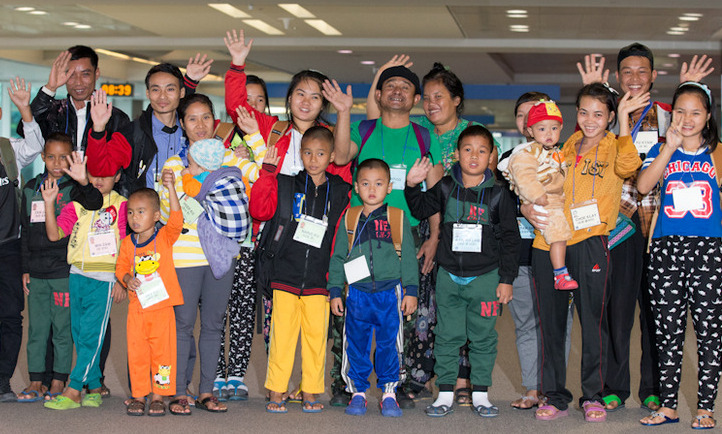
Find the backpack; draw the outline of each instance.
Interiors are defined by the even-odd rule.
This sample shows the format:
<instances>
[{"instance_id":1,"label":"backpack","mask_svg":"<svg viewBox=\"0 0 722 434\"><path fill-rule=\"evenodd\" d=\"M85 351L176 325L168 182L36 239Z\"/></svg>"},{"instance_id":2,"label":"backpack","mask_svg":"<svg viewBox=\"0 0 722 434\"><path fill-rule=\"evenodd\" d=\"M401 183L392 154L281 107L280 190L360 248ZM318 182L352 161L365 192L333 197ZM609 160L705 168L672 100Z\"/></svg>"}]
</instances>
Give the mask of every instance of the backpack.
<instances>
[{"instance_id":1,"label":"backpack","mask_svg":"<svg viewBox=\"0 0 722 434\"><path fill-rule=\"evenodd\" d=\"M401 259L401 250L403 238L403 220L404 212L399 208L388 206L387 209L388 213L387 215L388 221L391 227L392 243L397 254ZM362 205L350 207L344 217L344 221L347 231L349 251L352 249L355 238L356 229L363 209Z\"/></svg>"},{"instance_id":2,"label":"backpack","mask_svg":"<svg viewBox=\"0 0 722 434\"><path fill-rule=\"evenodd\" d=\"M364 146L372 134L376 127L377 119L368 119L360 122L359 127L359 132L362 139L356 157L353 161L351 172L354 173L359 161L359 157ZM420 154L422 158L428 155L430 150L431 138L429 130L411 121L410 123L414 131L419 148Z\"/></svg>"},{"instance_id":3,"label":"backpack","mask_svg":"<svg viewBox=\"0 0 722 434\"><path fill-rule=\"evenodd\" d=\"M10 182L14 185L15 189L18 206L20 206L21 200L21 195L19 181L19 176L15 152L9 139L0 136L0 157L4 166Z\"/></svg>"}]
</instances>

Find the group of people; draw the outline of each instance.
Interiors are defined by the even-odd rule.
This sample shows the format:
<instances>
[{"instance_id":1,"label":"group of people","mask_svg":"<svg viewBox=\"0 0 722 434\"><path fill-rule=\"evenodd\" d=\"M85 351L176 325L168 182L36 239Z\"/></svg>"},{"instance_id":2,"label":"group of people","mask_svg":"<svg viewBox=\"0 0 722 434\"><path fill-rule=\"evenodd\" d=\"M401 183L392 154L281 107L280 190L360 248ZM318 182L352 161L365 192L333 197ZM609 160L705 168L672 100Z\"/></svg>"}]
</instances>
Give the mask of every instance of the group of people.
<instances>
[{"instance_id":1,"label":"group of people","mask_svg":"<svg viewBox=\"0 0 722 434\"><path fill-rule=\"evenodd\" d=\"M652 51L637 42L621 49L617 58L618 93L609 85L603 59L588 56L578 65L583 84L576 97L576 120L564 119L557 105L544 93L521 94L515 106L516 125L527 141L502 155L488 128L462 118L465 89L456 74L438 63L420 81L407 55L395 56L376 73L367 100L367 120L350 123L353 94L318 71L304 69L293 76L286 97L286 121L269 114L265 81L243 70L253 42L233 29L224 38L232 62L225 78L225 107L233 123L217 121L211 99L194 91L213 61L199 55L189 60L185 76L172 64L159 64L149 69L145 81L149 107L133 122L97 89L98 57L90 47L75 46L57 56L48 80L30 103L30 87L17 78L8 91L23 116L18 131L24 139L0 140L0 254L5 261L0 281L0 401L43 402L45 407L58 410L99 406L109 393L102 377L111 337L109 316L112 304L128 299L127 359L131 396L124 402L129 416L191 415L191 408L227 412L225 401L249 399L244 381L255 327L264 334L267 354L267 412L286 413L290 402L300 402L303 413L321 413L329 332L333 359L330 403L357 417L367 412L370 373L375 369L382 415L396 418L422 398L433 396L432 378L436 377L437 398L424 410L429 417L443 417L466 405L481 417L499 416L489 396L497 350L496 319L507 304L514 319L524 395L510 405L534 411L538 421L566 416L573 395L565 388L573 306L582 326L581 396L578 401L588 422L603 422L609 412L623 408L631 393L629 360L630 334L638 301L642 341L640 400L652 413L639 422L647 426L678 422L677 402L687 310L692 312L699 357L699 394L693 429L711 429L720 370L722 223L719 133L714 97L701 80L713 71L706 56L684 64L671 104L651 101L649 92L656 76ZM17 395L9 388L22 339L23 290L27 296L29 385ZM18 171L40 154L46 169L19 189ZM301 378L296 389L289 389L299 334L301 338ZM574 122L577 130L562 144L560 139L563 122ZM200 362L200 383L194 396L190 386L197 357ZM422 98L425 116L411 117L411 110ZM324 118L331 105L338 116L333 127ZM69 97L57 100L54 93L65 84ZM193 331L200 311L198 344Z\"/></svg>"}]
</instances>

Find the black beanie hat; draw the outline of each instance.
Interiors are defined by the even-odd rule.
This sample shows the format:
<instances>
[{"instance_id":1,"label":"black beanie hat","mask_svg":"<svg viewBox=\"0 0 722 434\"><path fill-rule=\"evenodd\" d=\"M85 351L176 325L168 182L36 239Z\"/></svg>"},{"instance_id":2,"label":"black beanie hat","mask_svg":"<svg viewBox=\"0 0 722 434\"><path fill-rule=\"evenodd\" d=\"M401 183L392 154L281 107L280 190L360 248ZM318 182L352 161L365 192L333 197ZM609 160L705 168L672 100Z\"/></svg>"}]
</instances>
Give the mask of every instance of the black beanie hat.
<instances>
[{"instance_id":1,"label":"black beanie hat","mask_svg":"<svg viewBox=\"0 0 722 434\"><path fill-rule=\"evenodd\" d=\"M384 82L393 77L401 77L410 81L415 87L415 94L421 94L421 90L420 83L418 76L413 72L409 69L404 66L400 65L385 69L379 78L377 85L377 90L381 90Z\"/></svg>"}]
</instances>

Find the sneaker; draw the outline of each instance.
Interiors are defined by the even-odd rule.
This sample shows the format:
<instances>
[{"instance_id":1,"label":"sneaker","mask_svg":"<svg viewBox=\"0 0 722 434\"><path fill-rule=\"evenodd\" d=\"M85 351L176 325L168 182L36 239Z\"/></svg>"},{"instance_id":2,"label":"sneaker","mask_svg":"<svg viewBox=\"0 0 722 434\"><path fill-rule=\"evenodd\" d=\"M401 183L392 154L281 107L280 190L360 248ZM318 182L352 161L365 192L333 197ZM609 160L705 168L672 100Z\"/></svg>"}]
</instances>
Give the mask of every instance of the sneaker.
<instances>
[{"instance_id":1,"label":"sneaker","mask_svg":"<svg viewBox=\"0 0 722 434\"><path fill-rule=\"evenodd\" d=\"M413 399L408 395L407 391L403 388L399 388L397 395L396 401L398 406L402 409L411 409L415 408L415 404Z\"/></svg>"},{"instance_id":2,"label":"sneaker","mask_svg":"<svg viewBox=\"0 0 722 434\"><path fill-rule=\"evenodd\" d=\"M9 378L2 377L0 380L0 402L17 402L17 395L12 391Z\"/></svg>"},{"instance_id":3,"label":"sneaker","mask_svg":"<svg viewBox=\"0 0 722 434\"><path fill-rule=\"evenodd\" d=\"M348 415L355 415L353 416L365 415L367 410L367 402L365 398L361 395L355 395L350 401L347 407L346 406L345 413Z\"/></svg>"},{"instance_id":4,"label":"sneaker","mask_svg":"<svg viewBox=\"0 0 722 434\"><path fill-rule=\"evenodd\" d=\"M382 401L381 406L381 414L385 417L401 417L403 413L396 400L392 397L387 397Z\"/></svg>"},{"instance_id":5,"label":"sneaker","mask_svg":"<svg viewBox=\"0 0 722 434\"><path fill-rule=\"evenodd\" d=\"M103 401L102 398L101 393L91 393L85 395L80 404L84 407L93 407L95 408L100 407Z\"/></svg>"},{"instance_id":6,"label":"sneaker","mask_svg":"<svg viewBox=\"0 0 722 434\"><path fill-rule=\"evenodd\" d=\"M351 394L343 390L337 390L333 390L333 395L330 401L330 405L339 407L344 406L348 406L351 400Z\"/></svg>"},{"instance_id":7,"label":"sneaker","mask_svg":"<svg viewBox=\"0 0 722 434\"><path fill-rule=\"evenodd\" d=\"M554 289L559 290L573 290L578 288L578 283L573 279L571 277L568 273L564 273L555 277Z\"/></svg>"}]
</instances>

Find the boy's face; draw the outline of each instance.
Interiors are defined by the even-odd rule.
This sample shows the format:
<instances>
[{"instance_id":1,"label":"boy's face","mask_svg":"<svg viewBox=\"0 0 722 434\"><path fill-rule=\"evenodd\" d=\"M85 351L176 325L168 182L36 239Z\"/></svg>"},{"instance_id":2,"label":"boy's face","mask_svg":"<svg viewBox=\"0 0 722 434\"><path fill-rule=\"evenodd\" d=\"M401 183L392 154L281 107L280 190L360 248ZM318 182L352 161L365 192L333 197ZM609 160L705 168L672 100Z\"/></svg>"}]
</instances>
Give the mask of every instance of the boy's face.
<instances>
[{"instance_id":1,"label":"boy's face","mask_svg":"<svg viewBox=\"0 0 722 434\"><path fill-rule=\"evenodd\" d=\"M528 127L528 134L530 134L536 142L540 144L546 149L550 149L558 143L562 127L561 123L555 120L548 119L536 123L530 127Z\"/></svg>"},{"instance_id":2,"label":"boy's face","mask_svg":"<svg viewBox=\"0 0 722 434\"><path fill-rule=\"evenodd\" d=\"M484 174L489 164L491 153L491 144L485 137L479 136L466 136L455 152L457 158L460 164L462 174L473 176L479 176Z\"/></svg>"},{"instance_id":3,"label":"boy's face","mask_svg":"<svg viewBox=\"0 0 722 434\"><path fill-rule=\"evenodd\" d=\"M120 171L116 175L108 177L97 177L93 176L88 173L88 178L90 183L104 195L102 196L108 195L112 191L114 186L119 181L120 175Z\"/></svg>"},{"instance_id":4,"label":"boy's face","mask_svg":"<svg viewBox=\"0 0 722 434\"><path fill-rule=\"evenodd\" d=\"M327 167L333 160L335 154L332 150L332 144L326 141L315 138L302 141L300 152L304 168L311 177L325 173Z\"/></svg>"},{"instance_id":5,"label":"boy's face","mask_svg":"<svg viewBox=\"0 0 722 434\"><path fill-rule=\"evenodd\" d=\"M50 141L45 144L44 150L41 154L41 158L45 164L48 174L48 179L57 180L63 177L65 173L63 169L67 169L69 167L69 163L71 151L71 147L68 143L56 141Z\"/></svg>"},{"instance_id":6,"label":"boy's face","mask_svg":"<svg viewBox=\"0 0 722 434\"><path fill-rule=\"evenodd\" d=\"M127 217L128 223L134 233L141 233L147 231L155 226L156 222L160 221L160 211L154 205L152 201L145 197L136 195L130 198L127 203Z\"/></svg>"},{"instance_id":7,"label":"boy's face","mask_svg":"<svg viewBox=\"0 0 722 434\"><path fill-rule=\"evenodd\" d=\"M368 206L377 207L383 204L386 196L391 193L392 189L390 182L389 175L385 170L378 168L365 168L357 171L357 178L355 184L355 191L359 196L364 205Z\"/></svg>"},{"instance_id":8,"label":"boy's face","mask_svg":"<svg viewBox=\"0 0 722 434\"><path fill-rule=\"evenodd\" d=\"M641 56L630 56L625 58L620 62L619 69L615 74L623 94L631 91L631 96L636 96L649 91L653 83L657 76L657 71L652 69L651 64L648 58Z\"/></svg>"},{"instance_id":9,"label":"boy's face","mask_svg":"<svg viewBox=\"0 0 722 434\"><path fill-rule=\"evenodd\" d=\"M150 101L151 107L155 113L162 114L175 112L178 107L181 98L185 97L185 89L174 75L164 72L158 72L149 77L148 81L149 85L146 91L146 95Z\"/></svg>"}]
</instances>

